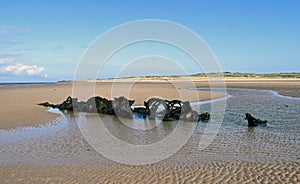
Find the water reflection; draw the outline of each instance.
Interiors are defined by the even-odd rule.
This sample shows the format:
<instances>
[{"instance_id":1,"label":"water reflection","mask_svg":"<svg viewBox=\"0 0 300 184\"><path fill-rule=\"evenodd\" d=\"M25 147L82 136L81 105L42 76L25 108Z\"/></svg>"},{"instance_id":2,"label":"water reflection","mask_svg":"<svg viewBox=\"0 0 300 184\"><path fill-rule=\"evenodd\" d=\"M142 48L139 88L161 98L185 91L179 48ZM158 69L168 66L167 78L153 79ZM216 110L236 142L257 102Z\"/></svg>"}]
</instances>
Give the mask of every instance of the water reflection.
<instances>
[{"instance_id":1,"label":"water reflection","mask_svg":"<svg viewBox=\"0 0 300 184\"><path fill-rule=\"evenodd\" d=\"M256 127L248 127L246 131L246 135L250 136L254 134L255 128Z\"/></svg>"}]
</instances>

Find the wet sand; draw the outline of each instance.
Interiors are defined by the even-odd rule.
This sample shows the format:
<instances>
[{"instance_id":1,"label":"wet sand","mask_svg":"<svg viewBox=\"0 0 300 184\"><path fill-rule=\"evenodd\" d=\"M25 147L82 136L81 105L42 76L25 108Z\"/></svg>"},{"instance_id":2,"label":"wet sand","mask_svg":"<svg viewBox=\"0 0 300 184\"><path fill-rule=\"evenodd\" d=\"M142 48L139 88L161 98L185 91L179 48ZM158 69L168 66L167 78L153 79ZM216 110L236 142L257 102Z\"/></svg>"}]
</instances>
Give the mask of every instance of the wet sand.
<instances>
[{"instance_id":1,"label":"wet sand","mask_svg":"<svg viewBox=\"0 0 300 184\"><path fill-rule=\"evenodd\" d=\"M230 79L226 79L226 84L227 88L242 88L253 89L268 90L272 90L277 92L282 95L287 96L300 98L300 79L292 79L288 80L280 79L254 79L242 80Z\"/></svg>"},{"instance_id":2,"label":"wet sand","mask_svg":"<svg viewBox=\"0 0 300 184\"><path fill-rule=\"evenodd\" d=\"M164 183L168 184L179 183L239 183L243 184L250 183L259 183L263 184L272 183L293 183L295 184L299 182L299 170L300 164L296 162L292 163L281 163L277 164L267 163L235 162L212 162L193 166L160 164L141 166L130 166L115 164L102 164L95 166L47 166L43 167L39 166L14 165L6 166L0 166L0 182L3 183L27 183L150 183Z\"/></svg>"},{"instance_id":3,"label":"wet sand","mask_svg":"<svg viewBox=\"0 0 300 184\"><path fill-rule=\"evenodd\" d=\"M213 161L193 160L192 164L177 160L176 157L172 162L164 161L154 164L142 166L130 166L107 161L93 164L87 163L76 163L76 145L71 144L74 134L65 136L62 132L61 137L53 136L59 139L64 139L65 144L59 145L55 142L44 145L35 145L35 149L52 149L47 147L52 144L54 149L60 148L55 152L64 152L56 156L70 157L75 159L73 164L53 164L13 163L0 163L0 183L295 183L299 182L300 174L300 164L296 161L241 161L227 160ZM40 126L46 122L50 122L58 116L44 111L47 109L34 105L37 103L47 101L54 103L59 103L72 93L72 86L69 82L59 84L9 87L0 87L0 99L1 104L8 104L5 106L2 105L0 110L1 124L1 129L10 129L25 126ZM245 88L275 90L283 95L296 97L300 97L300 89L299 80L227 80L227 88ZM173 85L162 82L141 82L129 93L129 97L137 100L137 104L140 104L151 95L159 96L163 98L172 99L179 97L176 89ZM100 95L107 98L111 97L111 90L109 81L97 84L96 94ZM194 153L184 149L178 152L178 158L193 156ZM212 98L211 94L206 92L200 92L201 100L206 100ZM204 81L196 81L196 86L205 88L208 87L208 83ZM32 154L32 160L36 159L34 156L40 157L42 152L37 152ZM191 86L178 82L178 86L185 88ZM82 153L93 156L93 149ZM209 158L211 155L209 149L204 152ZM29 149L26 145L20 142L20 146ZM215 95L212 97L219 97L221 96Z\"/></svg>"}]
</instances>

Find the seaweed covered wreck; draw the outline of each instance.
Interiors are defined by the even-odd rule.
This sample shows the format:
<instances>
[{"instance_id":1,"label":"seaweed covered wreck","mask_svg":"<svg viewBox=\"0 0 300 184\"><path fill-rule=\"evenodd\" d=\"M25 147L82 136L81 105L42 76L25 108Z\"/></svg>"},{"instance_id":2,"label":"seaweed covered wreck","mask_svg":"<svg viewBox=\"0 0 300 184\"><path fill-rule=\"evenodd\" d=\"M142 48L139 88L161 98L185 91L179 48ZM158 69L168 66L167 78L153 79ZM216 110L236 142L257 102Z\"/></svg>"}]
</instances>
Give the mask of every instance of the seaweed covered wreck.
<instances>
[{"instance_id":1,"label":"seaweed covered wreck","mask_svg":"<svg viewBox=\"0 0 300 184\"><path fill-rule=\"evenodd\" d=\"M171 100L171 101L158 98L152 98L144 102L144 106L135 107L131 105L133 105L135 101L133 100L129 100L123 96L110 100L98 96L90 98L86 101L80 101L76 98L69 97L60 104L51 104L47 102L37 104L47 107L57 108L62 111L70 111L83 112L105 114L111 115L115 115L118 117L129 118L133 118L133 115L142 118L154 119L158 116L162 118L163 121L168 121L181 120L190 122L205 121L209 121L211 115L207 112L200 114L192 109L189 101L183 102L179 100Z\"/></svg>"}]
</instances>

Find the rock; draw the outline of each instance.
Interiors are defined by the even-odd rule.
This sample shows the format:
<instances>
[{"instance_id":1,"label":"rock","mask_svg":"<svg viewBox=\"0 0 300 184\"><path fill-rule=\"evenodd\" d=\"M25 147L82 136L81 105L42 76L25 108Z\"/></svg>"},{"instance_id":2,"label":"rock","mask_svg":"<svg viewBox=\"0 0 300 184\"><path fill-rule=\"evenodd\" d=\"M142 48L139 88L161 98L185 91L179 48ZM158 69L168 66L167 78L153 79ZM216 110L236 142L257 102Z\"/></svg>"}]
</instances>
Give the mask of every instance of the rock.
<instances>
[{"instance_id":1,"label":"rock","mask_svg":"<svg viewBox=\"0 0 300 184\"><path fill-rule=\"evenodd\" d=\"M98 97L93 97L88 99L84 105L84 107L82 108L84 112L96 113L97 111L97 106L99 106L99 103L100 97L96 96Z\"/></svg>"},{"instance_id":2,"label":"rock","mask_svg":"<svg viewBox=\"0 0 300 184\"><path fill-rule=\"evenodd\" d=\"M132 115L131 105L136 101L132 100L129 100L122 96L122 97L115 98L112 103L113 109L115 113L115 115L119 117L132 118L133 113Z\"/></svg>"},{"instance_id":3,"label":"rock","mask_svg":"<svg viewBox=\"0 0 300 184\"><path fill-rule=\"evenodd\" d=\"M88 108L94 112L96 112L102 114L106 114L113 115L115 114L113 108L112 101L102 97L96 96L91 98L87 101L87 105L89 105L94 104Z\"/></svg>"},{"instance_id":4,"label":"rock","mask_svg":"<svg viewBox=\"0 0 300 184\"><path fill-rule=\"evenodd\" d=\"M155 119L156 116L158 112L157 113L159 106L163 106L163 110L159 113L162 115L163 118L165 115L165 111L167 110L166 101L162 99L158 98L152 98L150 99L146 102L144 102L146 109L146 113L147 111L149 115L148 116L149 119Z\"/></svg>"},{"instance_id":5,"label":"rock","mask_svg":"<svg viewBox=\"0 0 300 184\"><path fill-rule=\"evenodd\" d=\"M245 118L248 122L248 126L251 127L257 126L259 125L266 126L267 122L266 120L262 120L254 118L250 113L246 113L245 116L246 116Z\"/></svg>"},{"instance_id":6,"label":"rock","mask_svg":"<svg viewBox=\"0 0 300 184\"><path fill-rule=\"evenodd\" d=\"M74 98L74 99L69 96L64 102L58 105L58 109L63 110L73 111L73 106L72 102L75 101L77 101L77 98Z\"/></svg>"},{"instance_id":7,"label":"rock","mask_svg":"<svg viewBox=\"0 0 300 184\"><path fill-rule=\"evenodd\" d=\"M203 113L202 112L199 116L199 121L206 121L206 122L210 120L210 114L207 112Z\"/></svg>"},{"instance_id":8,"label":"rock","mask_svg":"<svg viewBox=\"0 0 300 184\"><path fill-rule=\"evenodd\" d=\"M166 111L165 115L163 119L163 121L167 121L178 120L180 119L181 113L182 107L181 109L182 104L181 101L177 100L174 100L170 101L165 101L166 103Z\"/></svg>"},{"instance_id":9,"label":"rock","mask_svg":"<svg viewBox=\"0 0 300 184\"><path fill-rule=\"evenodd\" d=\"M138 117L143 118L145 119L150 113L150 112L146 107L146 106L142 107L134 107L132 108L132 112L138 116Z\"/></svg>"},{"instance_id":10,"label":"rock","mask_svg":"<svg viewBox=\"0 0 300 184\"><path fill-rule=\"evenodd\" d=\"M48 103L50 102L42 102L44 103L39 103L37 104L45 107L50 107L55 108L55 105L53 104Z\"/></svg>"},{"instance_id":11,"label":"rock","mask_svg":"<svg viewBox=\"0 0 300 184\"><path fill-rule=\"evenodd\" d=\"M199 120L199 115L196 111L192 110L188 112L182 114L181 118L183 121L194 122L198 122Z\"/></svg>"},{"instance_id":12,"label":"rock","mask_svg":"<svg viewBox=\"0 0 300 184\"><path fill-rule=\"evenodd\" d=\"M181 110L183 113L192 111L192 108L189 101L185 101L187 102L182 102L181 109Z\"/></svg>"}]
</instances>

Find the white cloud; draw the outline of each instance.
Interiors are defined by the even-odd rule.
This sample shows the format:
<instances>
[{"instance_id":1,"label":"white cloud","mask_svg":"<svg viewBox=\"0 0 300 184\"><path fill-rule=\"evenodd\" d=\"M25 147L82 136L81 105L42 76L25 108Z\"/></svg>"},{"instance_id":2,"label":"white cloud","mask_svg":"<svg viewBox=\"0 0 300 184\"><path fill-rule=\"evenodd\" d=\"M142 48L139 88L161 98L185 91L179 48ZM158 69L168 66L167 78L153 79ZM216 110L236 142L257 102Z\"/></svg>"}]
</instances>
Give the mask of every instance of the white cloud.
<instances>
[{"instance_id":1,"label":"white cloud","mask_svg":"<svg viewBox=\"0 0 300 184\"><path fill-rule=\"evenodd\" d=\"M27 75L31 76L35 75L39 75L43 72L45 68L43 67L38 67L35 65L33 65L31 66L20 63L16 63L18 64L7 65L9 66L4 67L4 71L7 72L12 72L16 74L17 75Z\"/></svg>"},{"instance_id":2,"label":"white cloud","mask_svg":"<svg viewBox=\"0 0 300 184\"><path fill-rule=\"evenodd\" d=\"M40 67L36 65L27 65L23 63L17 61L13 58L9 58L9 57L7 58L0 58L0 74L19 77L41 77L46 78L47 76L44 72L45 68L44 67Z\"/></svg>"}]
</instances>

